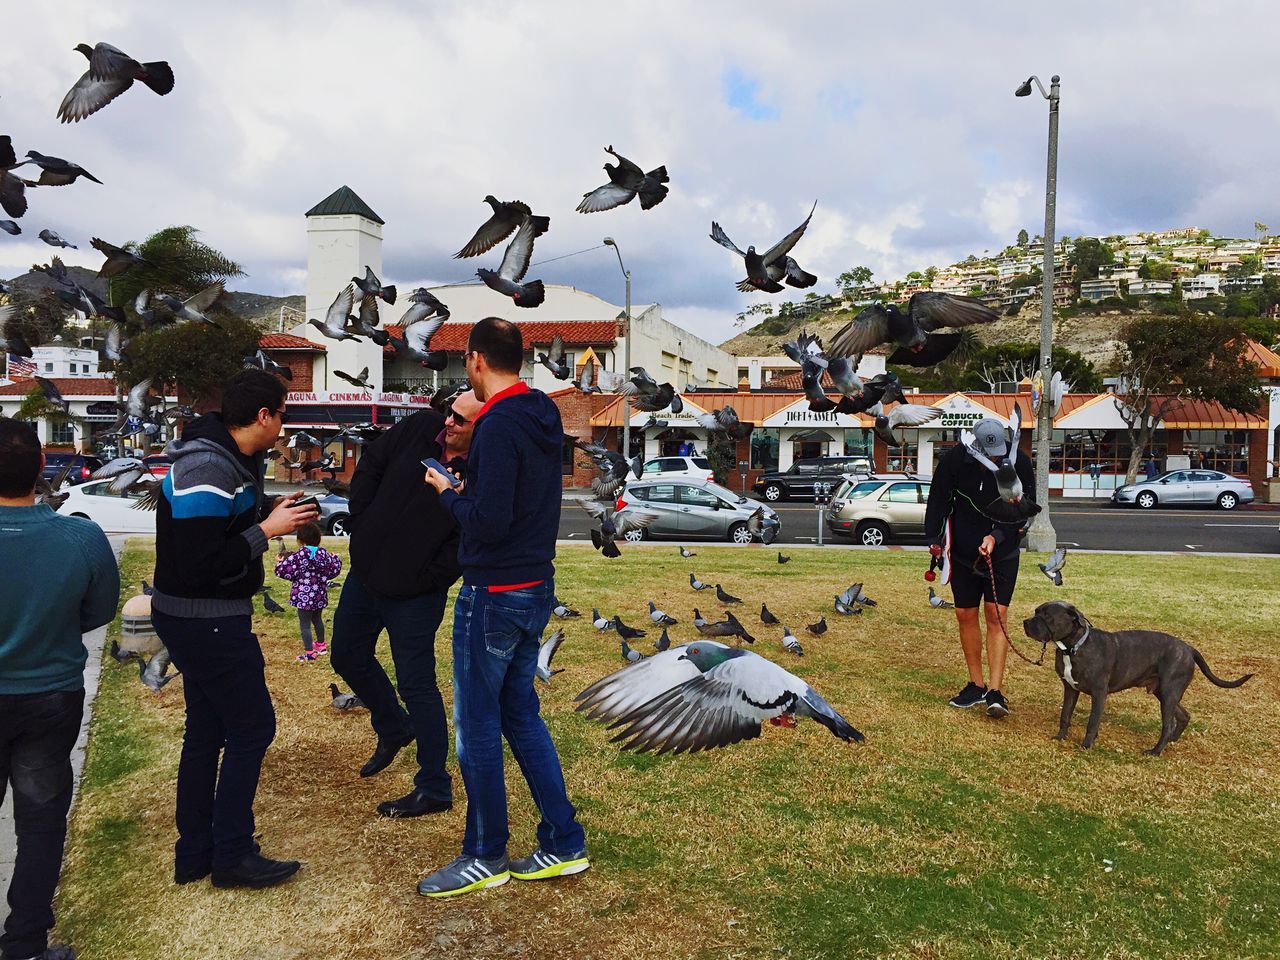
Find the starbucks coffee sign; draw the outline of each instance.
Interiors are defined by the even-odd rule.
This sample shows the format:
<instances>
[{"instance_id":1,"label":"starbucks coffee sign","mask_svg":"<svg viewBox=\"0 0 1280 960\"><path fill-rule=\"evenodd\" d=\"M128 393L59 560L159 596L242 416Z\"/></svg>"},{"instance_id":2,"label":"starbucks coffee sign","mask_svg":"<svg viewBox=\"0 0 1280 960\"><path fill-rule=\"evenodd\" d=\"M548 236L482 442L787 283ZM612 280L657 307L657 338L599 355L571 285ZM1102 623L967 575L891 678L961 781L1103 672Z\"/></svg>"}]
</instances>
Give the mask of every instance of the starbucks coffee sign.
<instances>
[{"instance_id":1,"label":"starbucks coffee sign","mask_svg":"<svg viewBox=\"0 0 1280 960\"><path fill-rule=\"evenodd\" d=\"M944 429L970 429L987 415L983 412L964 412L944 411L937 419L928 423L925 427Z\"/></svg>"}]
</instances>

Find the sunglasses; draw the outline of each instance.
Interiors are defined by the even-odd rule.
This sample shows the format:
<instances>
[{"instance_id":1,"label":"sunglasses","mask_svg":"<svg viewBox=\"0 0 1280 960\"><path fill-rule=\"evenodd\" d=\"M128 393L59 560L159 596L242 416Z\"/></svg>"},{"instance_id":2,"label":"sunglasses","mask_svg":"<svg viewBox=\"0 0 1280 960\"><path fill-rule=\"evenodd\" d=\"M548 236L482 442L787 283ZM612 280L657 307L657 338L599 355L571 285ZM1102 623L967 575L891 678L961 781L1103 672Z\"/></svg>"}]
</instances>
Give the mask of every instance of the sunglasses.
<instances>
[{"instance_id":1,"label":"sunglasses","mask_svg":"<svg viewBox=\"0 0 1280 960\"><path fill-rule=\"evenodd\" d=\"M450 406L446 415L447 418L452 418L457 426L463 426L468 423L468 419L457 412L454 407Z\"/></svg>"}]
</instances>

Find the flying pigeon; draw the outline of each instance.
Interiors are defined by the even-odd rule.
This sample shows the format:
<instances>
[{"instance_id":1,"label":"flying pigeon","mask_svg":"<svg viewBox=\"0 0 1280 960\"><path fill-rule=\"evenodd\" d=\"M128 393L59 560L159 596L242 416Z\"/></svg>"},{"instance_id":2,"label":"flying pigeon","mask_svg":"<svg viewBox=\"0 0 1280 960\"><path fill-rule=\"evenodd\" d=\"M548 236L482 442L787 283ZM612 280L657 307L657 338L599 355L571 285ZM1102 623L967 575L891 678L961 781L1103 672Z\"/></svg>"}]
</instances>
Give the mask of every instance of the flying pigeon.
<instances>
[{"instance_id":1,"label":"flying pigeon","mask_svg":"<svg viewBox=\"0 0 1280 960\"><path fill-rule=\"evenodd\" d=\"M928 598L929 602L932 607L941 609L954 607L954 604L939 596L935 593L934 589L931 585L928 589Z\"/></svg>"},{"instance_id":2,"label":"flying pigeon","mask_svg":"<svg viewBox=\"0 0 1280 960\"><path fill-rule=\"evenodd\" d=\"M68 401L62 396L57 386L51 380L37 375L34 379L37 385L39 386L44 397L48 402L61 408L64 413L69 413L70 405Z\"/></svg>"},{"instance_id":3,"label":"flying pigeon","mask_svg":"<svg viewBox=\"0 0 1280 960\"><path fill-rule=\"evenodd\" d=\"M865 738L807 683L768 660L753 653L711 641L701 640L670 649L601 679L577 695L578 710L620 732L612 738L625 750L683 753L716 748L760 736L763 721L779 718L809 717L821 723L842 740L862 742Z\"/></svg>"},{"instance_id":4,"label":"flying pigeon","mask_svg":"<svg viewBox=\"0 0 1280 960\"><path fill-rule=\"evenodd\" d=\"M807 625L806 629L815 636L820 636L826 633L828 628L825 617L821 617L816 623Z\"/></svg>"},{"instance_id":5,"label":"flying pigeon","mask_svg":"<svg viewBox=\"0 0 1280 960\"><path fill-rule=\"evenodd\" d=\"M29 182L9 172L19 165L9 135L0 135L0 206L10 217L21 218L26 211L28 204L25 194L25 189Z\"/></svg>"},{"instance_id":6,"label":"flying pigeon","mask_svg":"<svg viewBox=\"0 0 1280 960\"><path fill-rule=\"evenodd\" d=\"M572 375L572 368L567 362L567 354L565 350L561 334L555 333L549 348L549 353L537 353L537 362L547 368L557 380L566 380Z\"/></svg>"},{"instance_id":7,"label":"flying pigeon","mask_svg":"<svg viewBox=\"0 0 1280 960\"><path fill-rule=\"evenodd\" d=\"M284 613L284 608L273 599L269 592L269 588L264 587L261 591L263 597L264 609L266 613Z\"/></svg>"},{"instance_id":8,"label":"flying pigeon","mask_svg":"<svg viewBox=\"0 0 1280 960\"><path fill-rule=\"evenodd\" d=\"M539 306L545 300L545 290L541 279L521 283L529 268L535 238L545 233L549 227L549 217L528 215L524 219L506 250L497 272L483 268L477 270L477 276L489 287L502 295L510 297L517 306L531 308Z\"/></svg>"},{"instance_id":9,"label":"flying pigeon","mask_svg":"<svg viewBox=\"0 0 1280 960\"><path fill-rule=\"evenodd\" d=\"M713 221L711 229L711 239L744 259L748 277L737 284L737 289L742 292L761 290L768 292L780 292L783 288L781 280L794 287L807 288L817 283L817 277L804 271L788 254L804 234L816 208L816 201L805 221L762 255L756 252L755 246L749 246L745 252L738 248L719 225Z\"/></svg>"},{"instance_id":10,"label":"flying pigeon","mask_svg":"<svg viewBox=\"0 0 1280 960\"><path fill-rule=\"evenodd\" d=\"M882 405L895 401L905 404L905 396L902 391L900 381L896 374L890 372L877 375L864 382L855 394L843 395L834 408L838 413L855 414L882 409Z\"/></svg>"},{"instance_id":11,"label":"flying pigeon","mask_svg":"<svg viewBox=\"0 0 1280 960\"><path fill-rule=\"evenodd\" d=\"M109 243L94 236L91 240L91 246L104 254L107 258L99 270L99 276L109 278L121 275L137 264L150 265L148 261L125 249Z\"/></svg>"},{"instance_id":12,"label":"flying pigeon","mask_svg":"<svg viewBox=\"0 0 1280 960\"><path fill-rule=\"evenodd\" d=\"M56 232L47 228L40 231L38 237L47 244L51 246L64 248L79 249L76 245L71 243L63 238Z\"/></svg>"},{"instance_id":13,"label":"flying pigeon","mask_svg":"<svg viewBox=\"0 0 1280 960\"><path fill-rule=\"evenodd\" d=\"M362 700L355 693L342 692L335 683L329 683L329 689L331 696L331 706L341 711L346 711L365 706Z\"/></svg>"},{"instance_id":14,"label":"flying pigeon","mask_svg":"<svg viewBox=\"0 0 1280 960\"><path fill-rule=\"evenodd\" d=\"M582 508L601 523L599 528L592 528L591 535L593 546L602 552L604 557L615 558L621 555L615 541L619 537L624 537L629 530L644 530L659 519L658 515L652 512L624 510L620 516L607 504L591 501L580 501Z\"/></svg>"},{"instance_id":15,"label":"flying pigeon","mask_svg":"<svg viewBox=\"0 0 1280 960\"><path fill-rule=\"evenodd\" d=\"M353 333L367 337L380 346L384 346L389 342L390 336L387 330L380 327L380 318L377 298L372 296L363 296L360 300L358 312L355 316L349 317L344 330L349 333Z\"/></svg>"},{"instance_id":16,"label":"flying pigeon","mask_svg":"<svg viewBox=\"0 0 1280 960\"><path fill-rule=\"evenodd\" d=\"M631 663L636 663L647 658L644 654L630 647L625 639L621 641L621 652L623 659Z\"/></svg>"},{"instance_id":17,"label":"flying pigeon","mask_svg":"<svg viewBox=\"0 0 1280 960\"><path fill-rule=\"evenodd\" d=\"M552 611L555 616L561 619L577 618L581 617L580 612L569 607L562 602L557 598L553 597L553 604Z\"/></svg>"},{"instance_id":18,"label":"flying pigeon","mask_svg":"<svg viewBox=\"0 0 1280 960\"><path fill-rule=\"evenodd\" d=\"M78 164L56 157L44 155L36 151L28 151L24 162L33 164L41 169L41 173L35 184L42 186L58 186L72 184L80 176L99 184L103 183Z\"/></svg>"},{"instance_id":19,"label":"flying pigeon","mask_svg":"<svg viewBox=\"0 0 1280 960\"><path fill-rule=\"evenodd\" d=\"M821 339L802 330L795 341L783 342L778 345L788 357L796 363L802 365L808 360L815 362L825 370L828 362L824 354Z\"/></svg>"},{"instance_id":20,"label":"flying pigeon","mask_svg":"<svg viewBox=\"0 0 1280 960\"><path fill-rule=\"evenodd\" d=\"M448 351L430 349L430 342L449 316L448 310L423 313L434 309L430 304L416 304L407 311L401 322L404 336L402 341L395 338L391 339L398 352L403 352L411 359L419 362L430 369L443 370L448 364Z\"/></svg>"},{"instance_id":21,"label":"flying pigeon","mask_svg":"<svg viewBox=\"0 0 1280 960\"><path fill-rule=\"evenodd\" d=\"M860 607L850 605L848 601L842 599L842 595L837 595L834 599L834 608L835 612L841 615L846 616L856 615L862 612Z\"/></svg>"},{"instance_id":22,"label":"flying pigeon","mask_svg":"<svg viewBox=\"0 0 1280 960\"><path fill-rule=\"evenodd\" d=\"M172 313L176 319L203 322L211 325L218 326L217 322L207 316L205 312L213 306L224 294L224 283L219 281L183 301L169 294L159 294L154 298Z\"/></svg>"},{"instance_id":23,"label":"flying pigeon","mask_svg":"<svg viewBox=\"0 0 1280 960\"><path fill-rule=\"evenodd\" d=\"M690 572L689 576L690 586L696 591L712 589L712 585L704 583L697 579L694 573Z\"/></svg>"},{"instance_id":24,"label":"flying pigeon","mask_svg":"<svg viewBox=\"0 0 1280 960\"><path fill-rule=\"evenodd\" d=\"M366 365L357 375L353 376L335 368L333 372L335 376L367 392L372 393L374 389L373 385L369 381L369 369Z\"/></svg>"},{"instance_id":25,"label":"flying pigeon","mask_svg":"<svg viewBox=\"0 0 1280 960\"><path fill-rule=\"evenodd\" d=\"M618 634L625 640L636 639L646 635L646 631L638 628L634 628L627 625L622 621L619 616L615 615L613 619L613 627Z\"/></svg>"},{"instance_id":26,"label":"flying pigeon","mask_svg":"<svg viewBox=\"0 0 1280 960\"><path fill-rule=\"evenodd\" d=\"M395 305L397 294L396 285L383 285L379 280L370 267L366 265L366 273L363 278L353 277L352 281L360 290L365 297L379 297L390 305Z\"/></svg>"},{"instance_id":27,"label":"flying pigeon","mask_svg":"<svg viewBox=\"0 0 1280 960\"><path fill-rule=\"evenodd\" d=\"M604 149L617 160L617 165L605 163L604 167L610 182L583 195L583 199L576 208L579 213L591 213L604 211L626 204L639 194L641 208L647 211L663 201L670 189L664 184L670 182L664 165L646 173L636 164L617 153L611 145Z\"/></svg>"},{"instance_id":28,"label":"flying pigeon","mask_svg":"<svg viewBox=\"0 0 1280 960\"><path fill-rule=\"evenodd\" d=\"M665 419L660 419L651 413L650 416L642 426L641 431L656 430L660 430L665 429L668 425L669 421Z\"/></svg>"},{"instance_id":29,"label":"flying pigeon","mask_svg":"<svg viewBox=\"0 0 1280 960\"><path fill-rule=\"evenodd\" d=\"M777 625L781 622L767 609L767 604L762 604L760 615L760 618L763 623L767 625Z\"/></svg>"},{"instance_id":30,"label":"flying pigeon","mask_svg":"<svg viewBox=\"0 0 1280 960\"><path fill-rule=\"evenodd\" d=\"M652 622L658 625L666 626L679 623L675 618L656 608L654 601L649 601L649 616Z\"/></svg>"},{"instance_id":31,"label":"flying pigeon","mask_svg":"<svg viewBox=\"0 0 1280 960\"><path fill-rule=\"evenodd\" d=\"M1043 574L1053 582L1055 586L1061 586L1063 582L1062 569L1065 565L1067 557L1067 547L1058 547L1050 556L1046 562L1038 565Z\"/></svg>"},{"instance_id":32,"label":"flying pigeon","mask_svg":"<svg viewBox=\"0 0 1280 960\"><path fill-rule=\"evenodd\" d=\"M598 393L603 392L603 388L598 384L593 382L596 378L596 368L594 360L589 357L583 363L578 378L574 384L578 390L585 394Z\"/></svg>"},{"instance_id":33,"label":"flying pigeon","mask_svg":"<svg viewBox=\"0 0 1280 960\"><path fill-rule=\"evenodd\" d=\"M828 357L848 357L862 354L881 344L892 343L898 347L887 359L888 363L924 367L938 363L951 354L960 342L960 333L936 333L942 328L958 328L994 322L999 315L973 297L924 291L911 296L905 312L895 305L874 304L866 308L830 338L827 351Z\"/></svg>"},{"instance_id":34,"label":"flying pigeon","mask_svg":"<svg viewBox=\"0 0 1280 960\"><path fill-rule=\"evenodd\" d=\"M747 528L753 538L758 538L766 545L773 543L777 536L778 526L771 524L766 524L765 520L764 507L759 507L748 517Z\"/></svg>"},{"instance_id":35,"label":"flying pigeon","mask_svg":"<svg viewBox=\"0 0 1280 960\"><path fill-rule=\"evenodd\" d=\"M703 621L701 625L695 620L695 627L702 636L717 637L736 637L754 645L755 638L747 632L744 625L729 611L725 611L725 620L713 622Z\"/></svg>"},{"instance_id":36,"label":"flying pigeon","mask_svg":"<svg viewBox=\"0 0 1280 960\"><path fill-rule=\"evenodd\" d=\"M752 433L752 425L748 423L742 423L733 407L727 406L694 416L699 425L710 431L716 431L725 433L735 439L743 439Z\"/></svg>"},{"instance_id":37,"label":"flying pigeon","mask_svg":"<svg viewBox=\"0 0 1280 960\"><path fill-rule=\"evenodd\" d=\"M849 587L841 594L840 599L846 604L860 604L864 606L877 606L877 602L866 595L863 591L863 584L860 582L853 584Z\"/></svg>"},{"instance_id":38,"label":"flying pigeon","mask_svg":"<svg viewBox=\"0 0 1280 960\"><path fill-rule=\"evenodd\" d=\"M780 564L784 564L790 562L791 557L787 555L783 555L779 550L777 558L777 562Z\"/></svg>"},{"instance_id":39,"label":"flying pigeon","mask_svg":"<svg viewBox=\"0 0 1280 960\"><path fill-rule=\"evenodd\" d=\"M7 324L10 319L17 311L17 306L11 304L0 307L0 349L0 355L6 352L25 357L32 357L32 348L20 334L6 331Z\"/></svg>"},{"instance_id":40,"label":"flying pigeon","mask_svg":"<svg viewBox=\"0 0 1280 960\"><path fill-rule=\"evenodd\" d=\"M690 558L696 556L697 553L689 550L682 545L679 548L679 553L682 558Z\"/></svg>"},{"instance_id":41,"label":"flying pigeon","mask_svg":"<svg viewBox=\"0 0 1280 960\"><path fill-rule=\"evenodd\" d=\"M56 512L69 497L69 490L62 489L66 483L72 467L75 463L74 458L69 458L51 480L46 480L43 475L38 475L36 479L36 504L46 504ZM142 583L144 594L150 595L150 589L145 580Z\"/></svg>"},{"instance_id":42,"label":"flying pigeon","mask_svg":"<svg viewBox=\"0 0 1280 960\"><path fill-rule=\"evenodd\" d=\"M359 340L357 336L346 332L347 320L354 306L354 286L350 282L337 296L327 310L324 320L314 319L308 320L310 324L318 329L327 337L337 340Z\"/></svg>"},{"instance_id":43,"label":"flying pigeon","mask_svg":"<svg viewBox=\"0 0 1280 960\"><path fill-rule=\"evenodd\" d=\"M20 227L14 220L0 220L0 229L11 235L20 235L22 231Z\"/></svg>"},{"instance_id":44,"label":"flying pigeon","mask_svg":"<svg viewBox=\"0 0 1280 960\"><path fill-rule=\"evenodd\" d=\"M944 413L939 407L916 404L898 403L886 415L881 409L875 413L874 433L889 447L899 447L903 443L893 431L901 427L915 427L931 421Z\"/></svg>"},{"instance_id":45,"label":"flying pigeon","mask_svg":"<svg viewBox=\"0 0 1280 960\"><path fill-rule=\"evenodd\" d=\"M724 591L721 585L717 583L715 587L717 597L722 603L729 604L736 604L744 602L739 598L731 595Z\"/></svg>"},{"instance_id":46,"label":"flying pigeon","mask_svg":"<svg viewBox=\"0 0 1280 960\"><path fill-rule=\"evenodd\" d=\"M454 255L454 259L474 257L486 252L508 237L532 214L530 208L522 201L498 201L493 195L487 195L483 200L492 207L494 212L487 221L481 225L468 243Z\"/></svg>"},{"instance_id":47,"label":"flying pigeon","mask_svg":"<svg viewBox=\"0 0 1280 960\"><path fill-rule=\"evenodd\" d=\"M89 59L89 67L65 96L57 112L60 122L76 122L93 114L129 89L135 80L139 80L159 95L167 95L174 87L174 77L169 64L164 61L140 63L118 49L104 42L100 42L94 46L82 43L73 48Z\"/></svg>"},{"instance_id":48,"label":"flying pigeon","mask_svg":"<svg viewBox=\"0 0 1280 960\"><path fill-rule=\"evenodd\" d=\"M669 649L671 644L667 628L665 626L660 637L655 643L656 652L663 652Z\"/></svg>"},{"instance_id":49,"label":"flying pigeon","mask_svg":"<svg viewBox=\"0 0 1280 960\"><path fill-rule=\"evenodd\" d=\"M561 644L565 638L563 630L557 630L554 634L540 644L535 667L535 676L540 680L549 684L553 675L564 671L561 669L551 670L551 662Z\"/></svg>"},{"instance_id":50,"label":"flying pigeon","mask_svg":"<svg viewBox=\"0 0 1280 960\"><path fill-rule=\"evenodd\" d=\"M267 355L263 350L258 349L253 356L245 358L244 362L245 368L257 368L277 375L292 382L292 370L287 366L280 364Z\"/></svg>"},{"instance_id":51,"label":"flying pigeon","mask_svg":"<svg viewBox=\"0 0 1280 960\"><path fill-rule=\"evenodd\" d=\"M130 656L138 662L139 677L142 683L155 693L159 693L163 687L178 674L166 675L171 662L170 656L167 650L163 648L148 659L135 652Z\"/></svg>"},{"instance_id":52,"label":"flying pigeon","mask_svg":"<svg viewBox=\"0 0 1280 960\"><path fill-rule=\"evenodd\" d=\"M783 630L782 643L785 650L798 656L803 656L803 649L800 643L788 627L784 626Z\"/></svg>"},{"instance_id":53,"label":"flying pigeon","mask_svg":"<svg viewBox=\"0 0 1280 960\"><path fill-rule=\"evenodd\" d=\"M593 617L593 626L600 632L605 632L613 628L614 623L612 618L607 618L603 617L599 614L598 609L593 607L592 611Z\"/></svg>"}]
</instances>

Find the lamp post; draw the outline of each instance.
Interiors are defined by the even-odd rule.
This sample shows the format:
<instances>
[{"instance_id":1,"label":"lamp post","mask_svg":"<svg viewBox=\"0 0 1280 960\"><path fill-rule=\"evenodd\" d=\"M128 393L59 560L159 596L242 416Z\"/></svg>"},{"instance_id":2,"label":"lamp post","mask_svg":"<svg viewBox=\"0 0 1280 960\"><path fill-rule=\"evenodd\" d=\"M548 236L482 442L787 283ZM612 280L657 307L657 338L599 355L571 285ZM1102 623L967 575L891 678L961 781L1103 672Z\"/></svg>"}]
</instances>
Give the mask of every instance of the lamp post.
<instances>
[{"instance_id":1,"label":"lamp post","mask_svg":"<svg viewBox=\"0 0 1280 960\"><path fill-rule=\"evenodd\" d=\"M1048 92L1036 76L1031 76L1016 89L1015 96L1022 97L1030 95L1033 81L1040 93L1049 103L1049 117L1044 231L1043 235L1042 302L1040 338L1041 401L1038 413L1035 452L1036 501L1043 508L1032 520L1027 533L1028 549L1039 552L1050 552L1056 548L1056 532L1050 519L1049 500L1049 464L1053 414L1051 401L1046 394L1051 380L1051 363L1054 273L1055 221L1059 108L1059 75L1053 75Z\"/></svg>"},{"instance_id":2,"label":"lamp post","mask_svg":"<svg viewBox=\"0 0 1280 960\"><path fill-rule=\"evenodd\" d=\"M615 240L611 237L605 237L602 243L613 248L617 257L625 279L625 322L624 357L623 361L625 373L630 373L631 353L630 331L631 325L631 274L625 267L618 247ZM622 405L623 422L622 455L630 459L630 407L624 398Z\"/></svg>"}]
</instances>

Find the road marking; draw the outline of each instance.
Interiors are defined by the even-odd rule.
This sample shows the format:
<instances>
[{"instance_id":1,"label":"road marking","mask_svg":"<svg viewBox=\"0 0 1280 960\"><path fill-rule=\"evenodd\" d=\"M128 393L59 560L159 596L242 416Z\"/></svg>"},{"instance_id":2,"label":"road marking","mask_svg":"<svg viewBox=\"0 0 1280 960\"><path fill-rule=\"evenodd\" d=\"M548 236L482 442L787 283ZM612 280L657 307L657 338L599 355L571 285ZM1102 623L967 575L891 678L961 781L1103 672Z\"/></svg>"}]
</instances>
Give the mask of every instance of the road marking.
<instances>
[{"instance_id":1,"label":"road marking","mask_svg":"<svg viewBox=\"0 0 1280 960\"><path fill-rule=\"evenodd\" d=\"M1194 550L1204 545L1194 544L1185 544L1184 546L1191 550Z\"/></svg>"},{"instance_id":2,"label":"road marking","mask_svg":"<svg viewBox=\"0 0 1280 960\"><path fill-rule=\"evenodd\" d=\"M1080 547L1081 545L1080 543L1071 541L1058 541L1059 545L1067 546Z\"/></svg>"},{"instance_id":3,"label":"road marking","mask_svg":"<svg viewBox=\"0 0 1280 960\"><path fill-rule=\"evenodd\" d=\"M1265 529L1273 529L1273 524L1267 524L1220 523L1205 523L1204 527L1231 527L1242 528Z\"/></svg>"}]
</instances>

